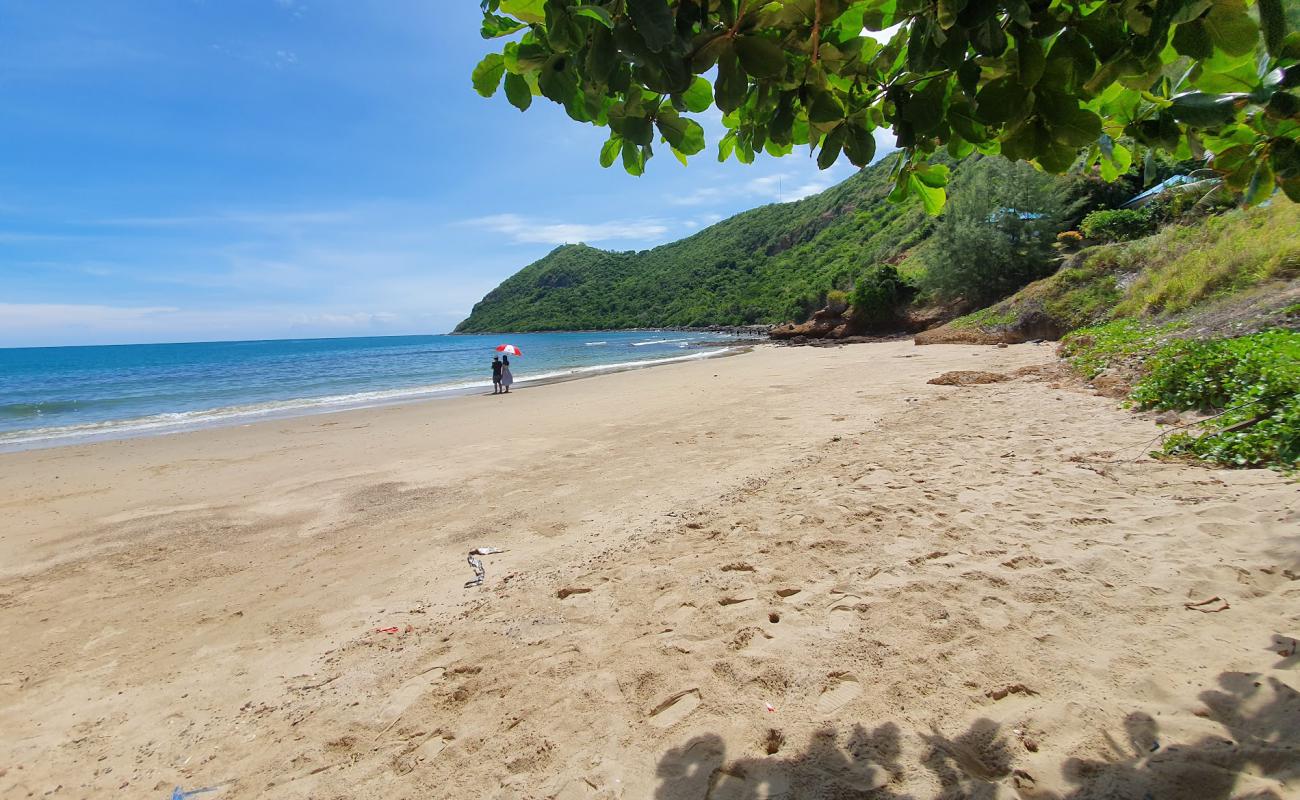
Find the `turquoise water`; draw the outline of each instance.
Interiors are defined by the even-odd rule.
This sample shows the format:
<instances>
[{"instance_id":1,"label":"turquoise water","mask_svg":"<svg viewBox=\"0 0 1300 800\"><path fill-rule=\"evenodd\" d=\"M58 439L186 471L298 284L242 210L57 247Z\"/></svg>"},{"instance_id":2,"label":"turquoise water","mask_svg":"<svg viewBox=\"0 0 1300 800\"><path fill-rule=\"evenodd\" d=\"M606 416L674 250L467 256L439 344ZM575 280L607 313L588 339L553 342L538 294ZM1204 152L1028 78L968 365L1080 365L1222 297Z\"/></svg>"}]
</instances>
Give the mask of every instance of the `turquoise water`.
<instances>
[{"instance_id":1,"label":"turquoise water","mask_svg":"<svg viewBox=\"0 0 1300 800\"><path fill-rule=\"evenodd\" d=\"M718 334L637 331L475 336L419 336L41 348L0 349L0 449L20 449L95 439L170 432L195 427L370 406L473 391L491 386L490 364L496 344L509 343L520 347L524 356L510 359L516 382L543 380L719 354L727 348Z\"/></svg>"}]
</instances>

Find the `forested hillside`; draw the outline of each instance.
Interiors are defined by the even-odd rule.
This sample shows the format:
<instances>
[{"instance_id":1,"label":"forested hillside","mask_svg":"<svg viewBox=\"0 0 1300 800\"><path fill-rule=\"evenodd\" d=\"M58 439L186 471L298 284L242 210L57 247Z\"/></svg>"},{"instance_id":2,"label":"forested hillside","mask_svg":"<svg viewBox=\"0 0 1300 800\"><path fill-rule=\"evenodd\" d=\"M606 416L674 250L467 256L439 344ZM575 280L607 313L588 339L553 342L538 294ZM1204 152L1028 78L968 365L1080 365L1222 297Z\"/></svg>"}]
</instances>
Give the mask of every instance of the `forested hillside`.
<instances>
[{"instance_id":1,"label":"forested hillside","mask_svg":"<svg viewBox=\"0 0 1300 800\"><path fill-rule=\"evenodd\" d=\"M509 331L771 323L805 317L820 304L829 288L848 288L866 267L914 245L926 236L933 223L916 203L890 203L889 158L830 189L794 203L770 205L744 212L682 240L641 252L610 252L578 244L562 246L510 277L475 306L470 316L456 328L460 332Z\"/></svg>"}]
</instances>

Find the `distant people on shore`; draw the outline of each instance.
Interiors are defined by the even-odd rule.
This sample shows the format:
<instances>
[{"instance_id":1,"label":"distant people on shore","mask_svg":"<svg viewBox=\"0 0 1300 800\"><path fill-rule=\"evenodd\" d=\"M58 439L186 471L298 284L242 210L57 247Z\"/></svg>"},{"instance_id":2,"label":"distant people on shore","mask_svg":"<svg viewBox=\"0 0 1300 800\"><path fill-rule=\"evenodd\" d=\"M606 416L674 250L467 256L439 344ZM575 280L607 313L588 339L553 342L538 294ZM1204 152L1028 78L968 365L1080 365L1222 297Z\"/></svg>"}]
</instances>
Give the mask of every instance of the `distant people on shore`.
<instances>
[{"instance_id":1,"label":"distant people on shore","mask_svg":"<svg viewBox=\"0 0 1300 800\"><path fill-rule=\"evenodd\" d=\"M503 365L499 356L493 356L492 368L493 394L501 393L502 389L501 381L502 379Z\"/></svg>"},{"instance_id":2,"label":"distant people on shore","mask_svg":"<svg viewBox=\"0 0 1300 800\"><path fill-rule=\"evenodd\" d=\"M504 390L504 393L509 393L511 385L513 384L513 377L510 368L510 364L508 356L502 356L500 383Z\"/></svg>"}]
</instances>

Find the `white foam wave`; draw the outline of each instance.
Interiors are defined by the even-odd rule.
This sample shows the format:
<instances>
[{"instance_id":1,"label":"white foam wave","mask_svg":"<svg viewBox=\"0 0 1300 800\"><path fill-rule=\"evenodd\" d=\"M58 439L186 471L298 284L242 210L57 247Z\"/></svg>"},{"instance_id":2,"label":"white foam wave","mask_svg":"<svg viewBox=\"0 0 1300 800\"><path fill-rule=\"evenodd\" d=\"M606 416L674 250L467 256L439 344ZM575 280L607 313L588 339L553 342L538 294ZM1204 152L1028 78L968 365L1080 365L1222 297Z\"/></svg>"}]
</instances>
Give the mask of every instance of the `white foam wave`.
<instances>
[{"instance_id":1,"label":"white foam wave","mask_svg":"<svg viewBox=\"0 0 1300 800\"><path fill-rule=\"evenodd\" d=\"M312 398L295 399L195 411L163 413L140 418L21 430L0 434L0 452L94 440L174 433L199 428L367 408L448 396L491 386L488 381L466 381L388 390L372 391ZM730 347L678 356L586 366L535 374L522 374L516 380L517 386L712 357L728 353Z\"/></svg>"},{"instance_id":2,"label":"white foam wave","mask_svg":"<svg viewBox=\"0 0 1300 800\"><path fill-rule=\"evenodd\" d=\"M596 342L586 342L584 346L597 346L606 345L609 343L606 341L598 341Z\"/></svg>"}]
</instances>

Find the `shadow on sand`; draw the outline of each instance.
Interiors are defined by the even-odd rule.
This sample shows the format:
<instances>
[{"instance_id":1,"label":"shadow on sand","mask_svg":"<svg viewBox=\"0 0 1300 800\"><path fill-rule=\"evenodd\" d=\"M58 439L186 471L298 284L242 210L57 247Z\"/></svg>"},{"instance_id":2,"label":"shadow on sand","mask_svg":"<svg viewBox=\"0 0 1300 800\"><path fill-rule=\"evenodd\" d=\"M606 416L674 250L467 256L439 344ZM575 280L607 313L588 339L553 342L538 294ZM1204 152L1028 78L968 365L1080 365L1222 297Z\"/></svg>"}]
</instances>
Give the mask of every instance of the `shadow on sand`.
<instances>
[{"instance_id":1,"label":"shadow on sand","mask_svg":"<svg viewBox=\"0 0 1300 800\"><path fill-rule=\"evenodd\" d=\"M933 777L923 785L939 784L938 793L925 795L923 800L986 800L1010 794L1028 800L1077 800L1111 798L1130 800L1272 800L1300 796L1300 693L1277 679L1256 674L1230 672L1219 675L1219 689L1201 692L1202 709L1196 713L1219 727L1223 735L1206 735L1187 743L1167 741L1152 716L1134 711L1124 721L1124 743L1106 735L1108 754L1094 760L1072 758L1062 763L1053 787L1016 764L1020 755L1028 755L1024 741L989 719L978 719L962 734L949 738L934 730L916 734L916 761L905 761L905 734L896 724L855 725L845 733L830 727L817 731L805 751L786 756L785 739L777 729L769 730L759 746L770 755L729 759L721 736L701 735L666 753L657 765L657 800L757 800L761 798L919 800L924 797L903 791L920 767Z\"/></svg>"}]
</instances>

